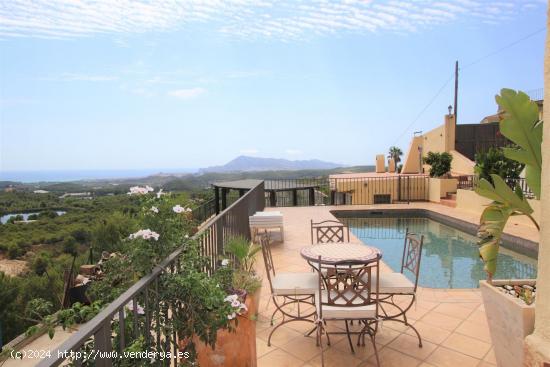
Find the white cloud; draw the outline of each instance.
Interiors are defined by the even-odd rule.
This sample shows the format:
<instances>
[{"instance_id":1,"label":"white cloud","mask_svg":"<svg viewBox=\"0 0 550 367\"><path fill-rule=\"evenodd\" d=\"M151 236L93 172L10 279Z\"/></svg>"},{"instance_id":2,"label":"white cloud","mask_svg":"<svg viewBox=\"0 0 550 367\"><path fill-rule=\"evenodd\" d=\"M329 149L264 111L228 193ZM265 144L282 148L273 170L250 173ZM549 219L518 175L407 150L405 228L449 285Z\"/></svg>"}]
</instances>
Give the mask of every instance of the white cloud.
<instances>
[{"instance_id":1,"label":"white cloud","mask_svg":"<svg viewBox=\"0 0 550 367\"><path fill-rule=\"evenodd\" d=\"M398 32L410 32L460 20L471 22L502 22L531 7L544 9L544 0L422 0L413 2L396 0L367 1L333 0L313 0L306 2L297 2L289 0L222 0L204 1L198 0L150 2L146 0L104 0L71 2L64 0L12 0L0 2L0 38L17 37L28 37L62 39L72 39L104 34L112 35L125 47L124 35L151 32L164 32L188 29L196 24L232 37L247 38L273 38L287 41L334 34L340 32L366 33L383 31Z\"/></svg>"},{"instance_id":2,"label":"white cloud","mask_svg":"<svg viewBox=\"0 0 550 367\"><path fill-rule=\"evenodd\" d=\"M303 153L301 150L293 149L286 149L285 152L286 154L291 155L299 155Z\"/></svg>"},{"instance_id":3,"label":"white cloud","mask_svg":"<svg viewBox=\"0 0 550 367\"><path fill-rule=\"evenodd\" d=\"M250 148L248 149L244 149L240 150L240 154L253 155L258 154L259 152L259 150L254 148Z\"/></svg>"},{"instance_id":4,"label":"white cloud","mask_svg":"<svg viewBox=\"0 0 550 367\"><path fill-rule=\"evenodd\" d=\"M168 95L174 97L181 99L190 99L198 96L206 92L206 89L199 87L195 87L197 88L181 89L170 91L169 90Z\"/></svg>"}]
</instances>

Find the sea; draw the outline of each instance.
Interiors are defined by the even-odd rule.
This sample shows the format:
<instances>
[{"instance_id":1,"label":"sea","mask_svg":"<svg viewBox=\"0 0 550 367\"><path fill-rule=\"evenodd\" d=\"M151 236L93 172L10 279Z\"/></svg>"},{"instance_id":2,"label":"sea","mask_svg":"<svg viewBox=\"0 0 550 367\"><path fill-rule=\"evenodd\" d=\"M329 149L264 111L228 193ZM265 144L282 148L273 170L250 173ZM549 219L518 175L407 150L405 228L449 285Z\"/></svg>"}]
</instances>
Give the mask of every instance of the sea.
<instances>
[{"instance_id":1,"label":"sea","mask_svg":"<svg viewBox=\"0 0 550 367\"><path fill-rule=\"evenodd\" d=\"M154 169L128 169L116 170L112 169L102 170L48 170L26 171L8 171L0 170L0 181L12 181L28 183L41 182L61 182L85 180L110 179L138 178L158 174L178 174L195 173L199 169L185 168L171 168L161 169L158 168Z\"/></svg>"}]
</instances>

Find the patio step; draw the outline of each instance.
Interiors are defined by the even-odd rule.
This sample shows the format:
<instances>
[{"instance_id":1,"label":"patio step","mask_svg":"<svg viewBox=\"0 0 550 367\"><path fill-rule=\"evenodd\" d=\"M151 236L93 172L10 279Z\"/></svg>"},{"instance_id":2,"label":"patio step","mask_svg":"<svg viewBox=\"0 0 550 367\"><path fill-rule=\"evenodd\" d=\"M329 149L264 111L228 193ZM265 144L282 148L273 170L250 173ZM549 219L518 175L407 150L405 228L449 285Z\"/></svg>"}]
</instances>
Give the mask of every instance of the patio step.
<instances>
[{"instance_id":1,"label":"patio step","mask_svg":"<svg viewBox=\"0 0 550 367\"><path fill-rule=\"evenodd\" d=\"M444 198L440 199L440 204L451 207L455 208L456 206L456 200L447 198Z\"/></svg>"}]
</instances>

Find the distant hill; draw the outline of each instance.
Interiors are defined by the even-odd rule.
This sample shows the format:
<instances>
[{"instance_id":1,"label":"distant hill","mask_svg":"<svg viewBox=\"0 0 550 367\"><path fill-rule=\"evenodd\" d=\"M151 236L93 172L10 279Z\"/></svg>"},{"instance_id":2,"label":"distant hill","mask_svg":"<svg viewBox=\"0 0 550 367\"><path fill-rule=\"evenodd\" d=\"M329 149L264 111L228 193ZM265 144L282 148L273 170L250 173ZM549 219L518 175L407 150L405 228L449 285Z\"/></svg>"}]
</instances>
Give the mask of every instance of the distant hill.
<instances>
[{"instance_id":1,"label":"distant hill","mask_svg":"<svg viewBox=\"0 0 550 367\"><path fill-rule=\"evenodd\" d=\"M240 156L221 166L215 166L204 168L199 171L201 173L226 173L231 172L274 171L297 170L319 170L332 169L341 167L343 165L319 160L293 160L269 158L265 158L245 156Z\"/></svg>"}]
</instances>

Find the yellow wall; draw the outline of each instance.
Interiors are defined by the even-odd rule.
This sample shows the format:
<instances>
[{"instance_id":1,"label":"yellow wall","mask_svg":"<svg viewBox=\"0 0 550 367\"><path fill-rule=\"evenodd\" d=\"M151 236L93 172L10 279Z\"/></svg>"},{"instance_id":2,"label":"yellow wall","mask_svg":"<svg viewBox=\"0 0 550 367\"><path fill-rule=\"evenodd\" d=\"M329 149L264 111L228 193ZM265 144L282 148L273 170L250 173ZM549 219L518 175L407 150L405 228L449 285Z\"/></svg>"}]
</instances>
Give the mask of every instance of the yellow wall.
<instances>
[{"instance_id":1,"label":"yellow wall","mask_svg":"<svg viewBox=\"0 0 550 367\"><path fill-rule=\"evenodd\" d=\"M338 192L344 192L352 195L352 205L367 205L374 204L374 195L390 195L391 202L398 201L400 197L403 200L424 200L428 189L428 180L423 176L403 176L400 181L397 175L393 177L379 178L362 178L340 179L334 180L337 188ZM399 190L402 192L399 197Z\"/></svg>"},{"instance_id":2,"label":"yellow wall","mask_svg":"<svg viewBox=\"0 0 550 367\"><path fill-rule=\"evenodd\" d=\"M440 202L440 199L447 196L448 193L455 193L457 190L458 180L454 179L450 179L430 178L429 181L429 201L436 202Z\"/></svg>"},{"instance_id":3,"label":"yellow wall","mask_svg":"<svg viewBox=\"0 0 550 367\"><path fill-rule=\"evenodd\" d=\"M451 164L451 171L453 175L474 175L474 170L475 163L460 153L455 150L451 150L450 153L453 157Z\"/></svg>"},{"instance_id":4,"label":"yellow wall","mask_svg":"<svg viewBox=\"0 0 550 367\"><path fill-rule=\"evenodd\" d=\"M376 158L376 172L379 173L384 173L385 171L385 159L384 155L377 155Z\"/></svg>"},{"instance_id":5,"label":"yellow wall","mask_svg":"<svg viewBox=\"0 0 550 367\"><path fill-rule=\"evenodd\" d=\"M419 173L419 155L418 150L422 145L423 136L417 136L412 139L405 159L403 165L401 173L410 174L414 174Z\"/></svg>"},{"instance_id":6,"label":"yellow wall","mask_svg":"<svg viewBox=\"0 0 550 367\"><path fill-rule=\"evenodd\" d=\"M411 142L403 168L403 173L418 173L419 164L418 153L419 146L422 147L423 156L426 156L428 152L449 152L454 150L455 146L455 129L454 116L446 114L444 124L424 134L420 137L414 137ZM424 171L426 173L429 169L429 165L423 165Z\"/></svg>"},{"instance_id":7,"label":"yellow wall","mask_svg":"<svg viewBox=\"0 0 550 367\"><path fill-rule=\"evenodd\" d=\"M474 190L467 190L457 189L456 207L479 215L479 217L487 205L490 204L491 200L480 196ZM510 218L507 227L511 227L517 224L532 226L532 222L525 216L515 216ZM528 200L534 211L533 217L539 224L541 219L540 215L541 215L540 200Z\"/></svg>"}]
</instances>

